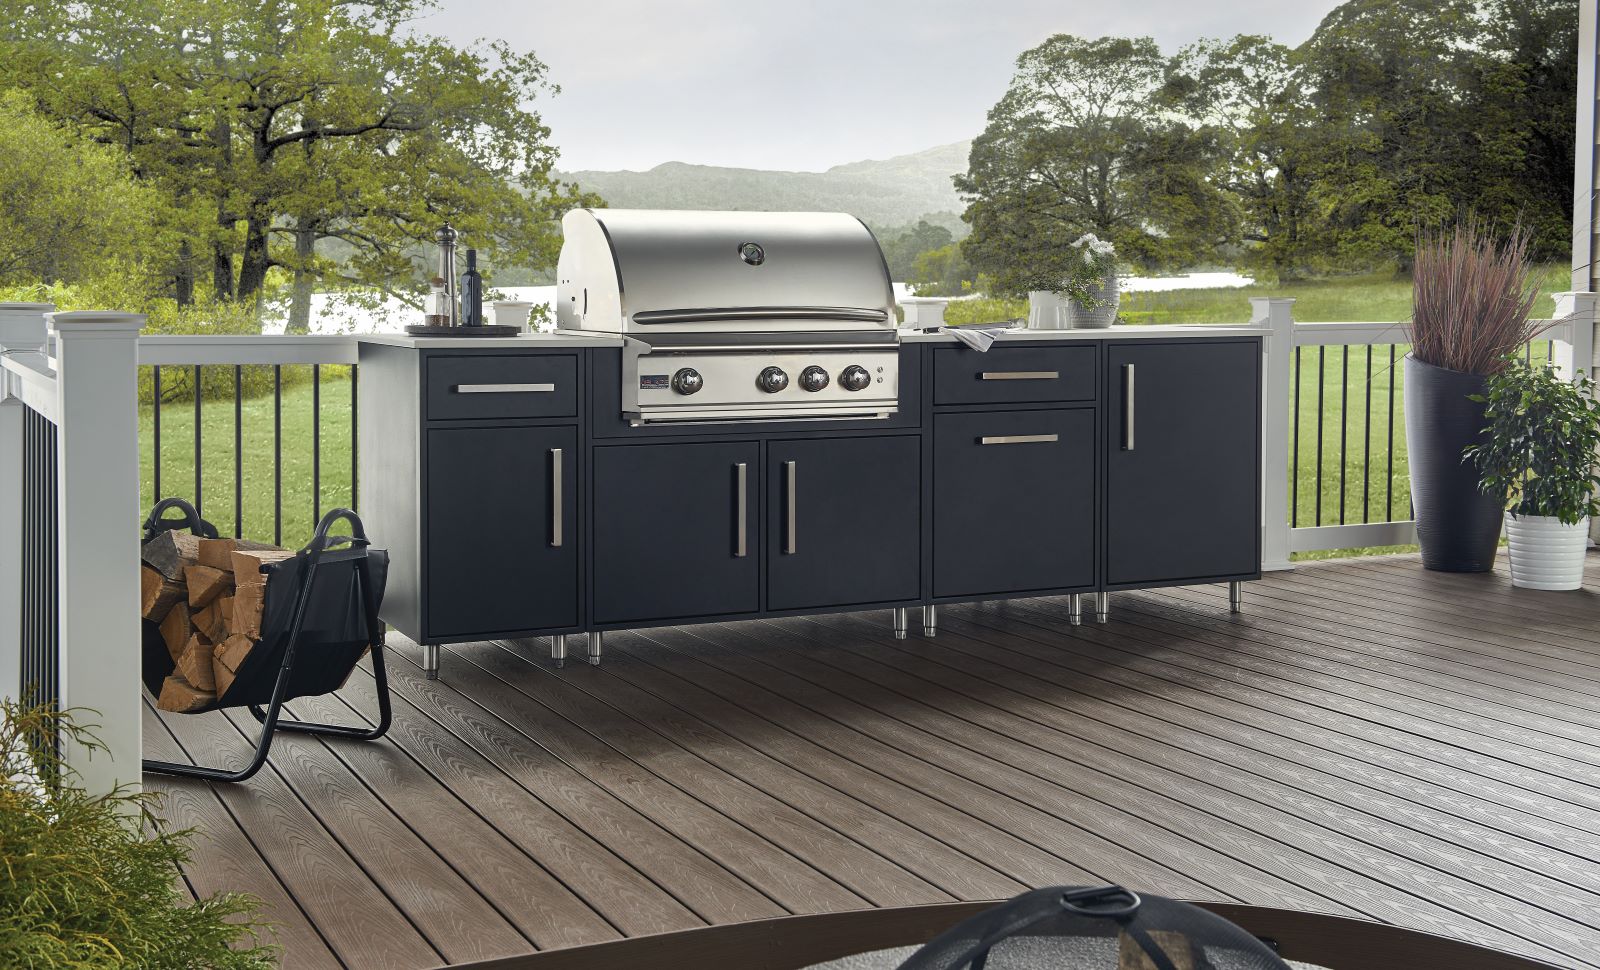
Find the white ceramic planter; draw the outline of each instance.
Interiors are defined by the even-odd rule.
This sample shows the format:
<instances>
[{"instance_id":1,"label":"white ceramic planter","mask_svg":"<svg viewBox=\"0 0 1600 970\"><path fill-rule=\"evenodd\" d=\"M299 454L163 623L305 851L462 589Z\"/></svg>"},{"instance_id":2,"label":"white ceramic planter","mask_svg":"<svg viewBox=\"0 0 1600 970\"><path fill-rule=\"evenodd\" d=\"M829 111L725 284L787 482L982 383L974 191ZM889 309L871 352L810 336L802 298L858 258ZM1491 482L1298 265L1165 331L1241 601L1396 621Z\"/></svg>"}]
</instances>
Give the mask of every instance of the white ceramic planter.
<instances>
[{"instance_id":1,"label":"white ceramic planter","mask_svg":"<svg viewBox=\"0 0 1600 970\"><path fill-rule=\"evenodd\" d=\"M1062 312L1065 329L1101 329L1110 327L1115 323L1120 303L1120 279L1112 272L1105 277L1100 287L1092 296L1104 305L1093 308L1086 307L1075 300L1068 298L1062 300Z\"/></svg>"},{"instance_id":2,"label":"white ceramic planter","mask_svg":"<svg viewBox=\"0 0 1600 970\"><path fill-rule=\"evenodd\" d=\"M1564 525L1558 518L1543 516L1516 516L1506 513L1505 522L1509 545L1509 559L1513 586L1549 590L1577 590L1582 584L1588 534L1588 518L1573 525Z\"/></svg>"},{"instance_id":3,"label":"white ceramic planter","mask_svg":"<svg viewBox=\"0 0 1600 970\"><path fill-rule=\"evenodd\" d=\"M1028 291L1029 306L1028 329L1041 330L1053 330L1062 329L1061 312L1062 301L1060 295L1053 291Z\"/></svg>"}]
</instances>

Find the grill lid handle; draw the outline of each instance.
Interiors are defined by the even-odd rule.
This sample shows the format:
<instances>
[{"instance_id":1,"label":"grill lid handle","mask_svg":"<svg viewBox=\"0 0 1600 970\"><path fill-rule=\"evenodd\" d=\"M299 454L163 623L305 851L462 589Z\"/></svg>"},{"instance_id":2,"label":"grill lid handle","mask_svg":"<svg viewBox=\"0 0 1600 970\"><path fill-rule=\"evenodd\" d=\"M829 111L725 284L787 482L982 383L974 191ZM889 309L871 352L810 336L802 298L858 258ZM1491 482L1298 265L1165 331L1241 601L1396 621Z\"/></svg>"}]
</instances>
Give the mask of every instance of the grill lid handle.
<instances>
[{"instance_id":1,"label":"grill lid handle","mask_svg":"<svg viewBox=\"0 0 1600 970\"><path fill-rule=\"evenodd\" d=\"M888 314L882 310L841 307L795 307L761 307L699 308L642 311L632 314L631 320L638 325L653 325L732 320L818 320L858 322L882 324L888 322Z\"/></svg>"}]
</instances>

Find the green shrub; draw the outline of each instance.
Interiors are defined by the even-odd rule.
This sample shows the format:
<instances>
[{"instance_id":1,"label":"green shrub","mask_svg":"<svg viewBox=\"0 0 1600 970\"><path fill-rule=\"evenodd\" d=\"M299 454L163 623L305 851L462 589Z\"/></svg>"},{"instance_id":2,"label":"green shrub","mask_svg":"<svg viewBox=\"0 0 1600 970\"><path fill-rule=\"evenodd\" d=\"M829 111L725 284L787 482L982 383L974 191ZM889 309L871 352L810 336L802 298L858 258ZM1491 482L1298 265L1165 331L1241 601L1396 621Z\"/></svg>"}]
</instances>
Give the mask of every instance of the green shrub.
<instances>
[{"instance_id":1,"label":"green shrub","mask_svg":"<svg viewBox=\"0 0 1600 970\"><path fill-rule=\"evenodd\" d=\"M80 788L47 739L64 736L81 745L103 751L93 737L66 715L47 708L28 708L0 699L0 757L5 765L0 789L0 860L6 872L0 882L0 965L35 970L90 968L169 968L176 970L259 968L275 966L276 948L258 944L259 923L253 920L254 900L243 895L223 894L192 902L178 889L176 867L187 860L187 831L166 830L153 813L156 797L122 792L93 797Z\"/></svg>"}]
</instances>

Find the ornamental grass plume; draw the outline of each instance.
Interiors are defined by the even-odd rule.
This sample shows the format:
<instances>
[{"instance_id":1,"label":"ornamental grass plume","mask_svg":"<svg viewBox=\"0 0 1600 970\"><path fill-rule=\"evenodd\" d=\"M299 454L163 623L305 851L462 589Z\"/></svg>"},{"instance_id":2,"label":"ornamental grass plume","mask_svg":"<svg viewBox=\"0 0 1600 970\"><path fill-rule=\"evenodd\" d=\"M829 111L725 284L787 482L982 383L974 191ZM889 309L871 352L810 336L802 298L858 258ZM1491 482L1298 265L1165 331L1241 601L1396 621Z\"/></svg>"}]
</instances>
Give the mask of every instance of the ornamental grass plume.
<instances>
[{"instance_id":1,"label":"ornamental grass plume","mask_svg":"<svg viewBox=\"0 0 1600 970\"><path fill-rule=\"evenodd\" d=\"M1504 238L1496 238L1480 220L1468 218L1451 229L1419 233L1413 277L1412 355L1419 361L1442 368L1485 376L1495 375L1505 368L1509 355L1543 331L1544 325L1530 316L1541 289L1530 268L1531 232L1518 224Z\"/></svg>"}]
</instances>

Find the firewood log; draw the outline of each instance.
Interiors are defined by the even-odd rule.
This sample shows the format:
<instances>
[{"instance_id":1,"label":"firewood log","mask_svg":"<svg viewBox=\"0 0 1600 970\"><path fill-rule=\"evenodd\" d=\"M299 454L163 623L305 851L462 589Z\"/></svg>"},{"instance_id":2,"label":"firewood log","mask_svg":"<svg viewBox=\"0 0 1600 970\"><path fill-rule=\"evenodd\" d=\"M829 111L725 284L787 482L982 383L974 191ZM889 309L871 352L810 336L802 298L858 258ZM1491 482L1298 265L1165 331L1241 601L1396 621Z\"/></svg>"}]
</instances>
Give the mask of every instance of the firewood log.
<instances>
[{"instance_id":1,"label":"firewood log","mask_svg":"<svg viewBox=\"0 0 1600 970\"><path fill-rule=\"evenodd\" d=\"M190 607L196 609L202 608L232 587L232 578L230 574L201 564L184 567L184 575L188 590L188 602Z\"/></svg>"},{"instance_id":2,"label":"firewood log","mask_svg":"<svg viewBox=\"0 0 1600 970\"><path fill-rule=\"evenodd\" d=\"M192 613L191 617L194 627L213 642L219 642L226 638L225 627L222 611L222 597L218 597L202 609Z\"/></svg>"},{"instance_id":3,"label":"firewood log","mask_svg":"<svg viewBox=\"0 0 1600 970\"><path fill-rule=\"evenodd\" d=\"M166 578L161 572L150 566L141 564L141 615L145 619L160 623L174 604L185 600L187 595L187 586L183 583Z\"/></svg>"},{"instance_id":4,"label":"firewood log","mask_svg":"<svg viewBox=\"0 0 1600 970\"><path fill-rule=\"evenodd\" d=\"M227 538L201 539L198 544L198 564L228 572L234 572L232 554L236 551L272 551L278 548L269 544L244 539Z\"/></svg>"},{"instance_id":5,"label":"firewood log","mask_svg":"<svg viewBox=\"0 0 1600 970\"><path fill-rule=\"evenodd\" d=\"M261 571L262 565L278 562L293 556L293 551L278 549L269 549L247 550L242 549L232 552L232 569L237 585L241 586L265 584L267 577Z\"/></svg>"},{"instance_id":6,"label":"firewood log","mask_svg":"<svg viewBox=\"0 0 1600 970\"><path fill-rule=\"evenodd\" d=\"M219 642L236 632L233 628L234 620L234 605L235 595L223 595L218 598L213 605L217 607L219 613L221 628L219 635L211 637L214 641Z\"/></svg>"},{"instance_id":7,"label":"firewood log","mask_svg":"<svg viewBox=\"0 0 1600 970\"><path fill-rule=\"evenodd\" d=\"M162 710L183 713L192 712L203 708L215 700L216 694L201 690L191 685L179 674L175 673L164 680L157 702L157 707Z\"/></svg>"},{"instance_id":8,"label":"firewood log","mask_svg":"<svg viewBox=\"0 0 1600 970\"><path fill-rule=\"evenodd\" d=\"M232 602L233 612L232 634L243 635L252 640L260 637L264 601L265 585L257 583L237 586Z\"/></svg>"},{"instance_id":9,"label":"firewood log","mask_svg":"<svg viewBox=\"0 0 1600 970\"><path fill-rule=\"evenodd\" d=\"M191 636L177 662L177 669L187 683L198 690L215 693L216 685L213 669L214 643L197 632Z\"/></svg>"},{"instance_id":10,"label":"firewood log","mask_svg":"<svg viewBox=\"0 0 1600 970\"><path fill-rule=\"evenodd\" d=\"M178 659L192 634L193 628L190 612L187 608L179 606L171 609L159 628L163 640L174 662Z\"/></svg>"},{"instance_id":11,"label":"firewood log","mask_svg":"<svg viewBox=\"0 0 1600 970\"><path fill-rule=\"evenodd\" d=\"M141 546L141 558L167 578L176 581L183 580L183 567L198 563L198 548L199 538L186 532L164 531L157 534Z\"/></svg>"},{"instance_id":12,"label":"firewood log","mask_svg":"<svg viewBox=\"0 0 1600 970\"><path fill-rule=\"evenodd\" d=\"M247 636L236 634L216 646L212 655L213 678L216 692L219 697L225 695L234 681L238 670L254 645L254 641Z\"/></svg>"}]
</instances>

